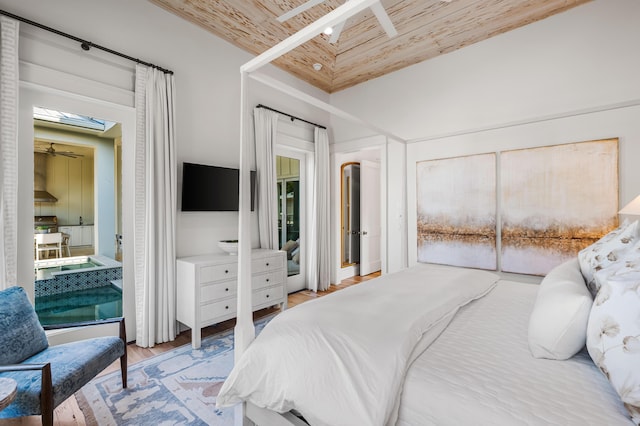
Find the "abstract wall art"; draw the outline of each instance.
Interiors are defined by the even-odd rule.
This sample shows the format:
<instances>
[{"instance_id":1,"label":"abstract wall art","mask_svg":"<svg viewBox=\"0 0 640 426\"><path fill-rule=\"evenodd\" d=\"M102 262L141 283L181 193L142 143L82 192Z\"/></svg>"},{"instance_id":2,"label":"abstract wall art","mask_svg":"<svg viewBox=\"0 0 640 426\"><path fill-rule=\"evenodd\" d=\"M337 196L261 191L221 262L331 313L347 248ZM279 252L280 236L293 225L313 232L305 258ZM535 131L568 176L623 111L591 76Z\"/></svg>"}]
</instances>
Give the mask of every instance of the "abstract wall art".
<instances>
[{"instance_id":1,"label":"abstract wall art","mask_svg":"<svg viewBox=\"0 0 640 426\"><path fill-rule=\"evenodd\" d=\"M417 258L419 262L434 263L494 270L497 266L496 235L496 155L491 153L452 158L422 161L416 163L417 215Z\"/></svg>"},{"instance_id":2,"label":"abstract wall art","mask_svg":"<svg viewBox=\"0 0 640 426\"><path fill-rule=\"evenodd\" d=\"M500 157L501 252L501 271L537 275L544 275L560 263L576 255L578 251L594 242L617 225L618 195L618 138L501 152Z\"/></svg>"}]
</instances>

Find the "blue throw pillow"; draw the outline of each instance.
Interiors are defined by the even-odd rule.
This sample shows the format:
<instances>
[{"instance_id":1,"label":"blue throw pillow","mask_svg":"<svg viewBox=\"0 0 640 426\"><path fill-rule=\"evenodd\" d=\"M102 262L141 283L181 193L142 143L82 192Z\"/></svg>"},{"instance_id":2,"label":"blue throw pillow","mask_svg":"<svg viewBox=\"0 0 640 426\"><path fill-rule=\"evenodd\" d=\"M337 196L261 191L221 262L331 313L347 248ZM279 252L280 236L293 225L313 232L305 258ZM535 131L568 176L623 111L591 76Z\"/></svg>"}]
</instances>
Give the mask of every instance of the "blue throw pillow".
<instances>
[{"instance_id":1,"label":"blue throw pillow","mask_svg":"<svg viewBox=\"0 0 640 426\"><path fill-rule=\"evenodd\" d=\"M29 301L23 287L11 287L0 292L0 365L16 364L49 347L45 332L39 321L34 308Z\"/></svg>"}]
</instances>

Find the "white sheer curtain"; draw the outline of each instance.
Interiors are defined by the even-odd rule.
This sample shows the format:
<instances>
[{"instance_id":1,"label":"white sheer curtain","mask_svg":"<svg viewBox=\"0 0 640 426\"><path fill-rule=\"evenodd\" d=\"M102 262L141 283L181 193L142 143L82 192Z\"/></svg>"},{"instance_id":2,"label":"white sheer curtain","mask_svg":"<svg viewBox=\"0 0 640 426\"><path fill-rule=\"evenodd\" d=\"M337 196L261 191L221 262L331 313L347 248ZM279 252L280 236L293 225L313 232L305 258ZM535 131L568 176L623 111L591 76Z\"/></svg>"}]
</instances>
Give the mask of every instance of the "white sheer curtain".
<instances>
[{"instance_id":1,"label":"white sheer curtain","mask_svg":"<svg viewBox=\"0 0 640 426\"><path fill-rule=\"evenodd\" d=\"M0 290L17 284L17 228L18 224L17 203L18 188L17 149L18 95L18 44L19 22L1 15L0 20L0 163L2 168L0 174Z\"/></svg>"},{"instance_id":2,"label":"white sheer curtain","mask_svg":"<svg viewBox=\"0 0 640 426\"><path fill-rule=\"evenodd\" d=\"M330 186L329 143L327 130L316 126L314 135L315 153L315 162L312 201L312 207L308 241L310 249L308 254L307 283L309 289L315 291L322 291L328 289L330 282L330 208Z\"/></svg>"},{"instance_id":3,"label":"white sheer curtain","mask_svg":"<svg viewBox=\"0 0 640 426\"><path fill-rule=\"evenodd\" d=\"M176 334L175 236L177 172L175 145L174 110L174 77L154 68L138 65L136 69L136 94L135 203L134 256L135 268L136 328L137 345L147 347L174 339Z\"/></svg>"},{"instance_id":4,"label":"white sheer curtain","mask_svg":"<svg viewBox=\"0 0 640 426\"><path fill-rule=\"evenodd\" d=\"M275 249L279 248L278 241L277 217L278 213L275 161L275 149L278 119L279 115L272 111L263 108L255 107L254 112L255 146L256 152L258 195L258 211L260 248Z\"/></svg>"}]
</instances>

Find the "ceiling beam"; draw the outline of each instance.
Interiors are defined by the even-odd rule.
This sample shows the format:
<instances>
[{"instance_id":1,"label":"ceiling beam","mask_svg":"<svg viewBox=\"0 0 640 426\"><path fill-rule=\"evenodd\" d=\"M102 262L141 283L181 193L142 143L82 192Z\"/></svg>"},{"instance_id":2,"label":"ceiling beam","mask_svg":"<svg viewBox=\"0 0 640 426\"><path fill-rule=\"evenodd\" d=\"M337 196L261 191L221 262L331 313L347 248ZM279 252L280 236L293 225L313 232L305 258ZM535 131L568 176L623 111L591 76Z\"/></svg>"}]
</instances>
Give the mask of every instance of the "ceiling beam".
<instances>
[{"instance_id":1,"label":"ceiling beam","mask_svg":"<svg viewBox=\"0 0 640 426\"><path fill-rule=\"evenodd\" d=\"M350 0L345 3L326 15L259 55L250 61L242 65L240 69L241 73L249 73L253 72L306 42L324 31L325 28L335 25L368 8L377 3L380 0Z\"/></svg>"},{"instance_id":2,"label":"ceiling beam","mask_svg":"<svg viewBox=\"0 0 640 426\"><path fill-rule=\"evenodd\" d=\"M291 18L325 1L326 0L308 0L308 1L276 18L276 20L282 23Z\"/></svg>"}]
</instances>

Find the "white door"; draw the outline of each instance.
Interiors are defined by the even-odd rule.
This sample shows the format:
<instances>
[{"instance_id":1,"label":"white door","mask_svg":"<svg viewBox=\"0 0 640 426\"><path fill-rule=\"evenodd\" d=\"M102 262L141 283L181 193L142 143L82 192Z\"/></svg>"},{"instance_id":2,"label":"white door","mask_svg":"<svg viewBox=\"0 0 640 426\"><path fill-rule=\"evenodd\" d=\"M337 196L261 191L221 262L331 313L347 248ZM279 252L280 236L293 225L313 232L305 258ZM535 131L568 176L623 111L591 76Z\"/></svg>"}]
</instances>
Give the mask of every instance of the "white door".
<instances>
[{"instance_id":1,"label":"white door","mask_svg":"<svg viewBox=\"0 0 640 426\"><path fill-rule=\"evenodd\" d=\"M380 248L381 236L381 217L380 210L381 206L380 193L380 164L370 161L364 160L360 162L360 271L360 275L363 276L381 270L381 252Z\"/></svg>"},{"instance_id":2,"label":"white door","mask_svg":"<svg viewBox=\"0 0 640 426\"><path fill-rule=\"evenodd\" d=\"M305 254L306 244L305 237L306 215L306 157L304 153L293 150L277 147L276 169L277 179L278 213L279 248L287 252L287 292L290 293L306 289L305 274Z\"/></svg>"}]
</instances>

